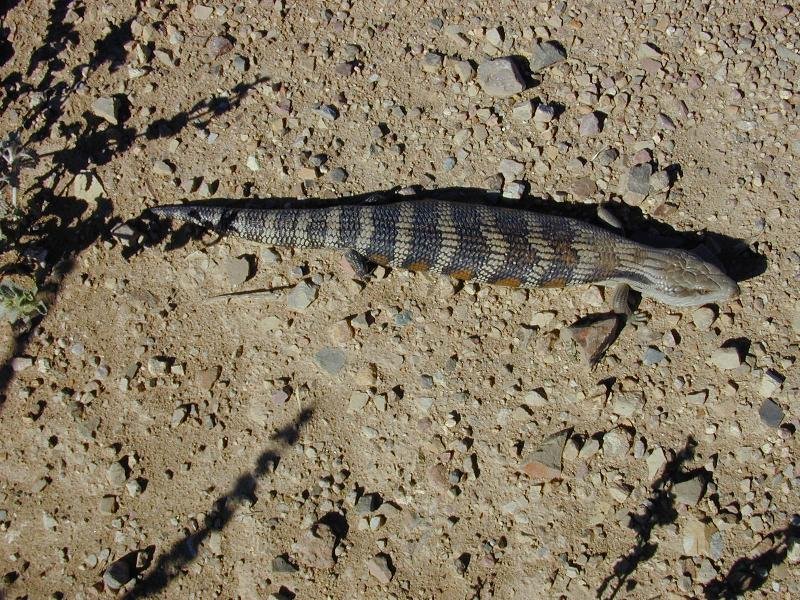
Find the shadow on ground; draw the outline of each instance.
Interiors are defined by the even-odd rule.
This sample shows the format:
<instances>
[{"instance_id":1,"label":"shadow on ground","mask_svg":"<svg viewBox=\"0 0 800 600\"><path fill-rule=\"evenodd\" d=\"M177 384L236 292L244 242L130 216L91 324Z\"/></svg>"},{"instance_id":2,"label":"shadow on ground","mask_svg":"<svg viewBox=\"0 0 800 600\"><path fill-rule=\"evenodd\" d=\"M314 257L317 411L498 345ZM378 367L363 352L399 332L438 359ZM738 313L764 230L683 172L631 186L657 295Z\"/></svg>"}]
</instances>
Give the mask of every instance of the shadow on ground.
<instances>
[{"instance_id":1,"label":"shadow on ground","mask_svg":"<svg viewBox=\"0 0 800 600\"><path fill-rule=\"evenodd\" d=\"M612 599L622 592L621 597L628 597L638 584L632 577L640 564L652 558L656 553L658 546L652 539L654 528L675 522L678 516L672 489L675 484L699 475L706 476L705 470L699 469L688 472L683 470L684 464L693 459L696 441L690 436L684 447L670 460L665 464L661 475L652 483L650 496L643 505L644 509L641 513L631 515L631 527L636 533L637 542L634 548L626 555L618 559L613 568L613 573L607 576L597 591L597 599Z\"/></svg>"},{"instance_id":2,"label":"shadow on ground","mask_svg":"<svg viewBox=\"0 0 800 600\"><path fill-rule=\"evenodd\" d=\"M212 532L222 530L228 525L235 514L238 506L244 501L254 504L257 500L257 493L259 481L264 475L275 470L284 452L297 443L303 428L309 423L313 414L313 407L301 411L290 424L280 429L270 436L272 444L257 457L254 469L240 476L226 495L220 496L208 512L206 523L198 531L175 542L171 547L156 558L150 572L144 575L124 597L125 600L147 597L165 590L175 578L180 577L184 568L196 558L203 543Z\"/></svg>"},{"instance_id":3,"label":"shadow on ground","mask_svg":"<svg viewBox=\"0 0 800 600\"><path fill-rule=\"evenodd\" d=\"M713 600L730 599L740 598L760 588L767 580L772 570L786 561L790 545L800 543L800 520L795 516L795 522L779 530L772 532L764 537L772 544L768 549L753 557L742 557L735 561L727 573L711 581L704 586L704 594L706 598Z\"/></svg>"},{"instance_id":4,"label":"shadow on ground","mask_svg":"<svg viewBox=\"0 0 800 600\"><path fill-rule=\"evenodd\" d=\"M93 41L93 51L86 63L65 74L66 64L62 55L78 43L86 44L72 24L86 12L83 3L66 0L54 0L49 7L45 37L31 55L27 69L10 72L0 83L4 91L0 112L7 110L17 101L36 98L20 117L22 138L26 150L35 151L37 143L53 138L55 132L65 143L60 150L38 156L38 160L49 165L20 194L25 200L25 211L16 219L3 219L2 229L9 242L2 249L5 261L0 275L21 274L34 278L46 305L50 305L59 293L62 280L72 269L79 254L101 238L110 238L110 231L120 221L113 217L113 204L104 198L92 203L71 196L71 182L78 173L104 165L126 153L137 139L152 140L177 134L188 125L203 127L215 118L240 106L242 99L266 78L236 85L230 92L201 100L188 109L150 123L143 132L127 125L130 113L124 97L120 97L119 124L112 125L87 112L72 122L65 121L65 107L82 82L99 69L118 70L125 62L124 46L133 39L131 25L144 4L139 0L134 4L132 16L111 27L102 38ZM31 334L43 317L37 317L28 326L17 326L0 368L0 409L6 400L5 392L13 373L8 360L24 353ZM12 2L0 8L3 21L16 3ZM13 59L0 45L0 61Z\"/></svg>"}]
</instances>

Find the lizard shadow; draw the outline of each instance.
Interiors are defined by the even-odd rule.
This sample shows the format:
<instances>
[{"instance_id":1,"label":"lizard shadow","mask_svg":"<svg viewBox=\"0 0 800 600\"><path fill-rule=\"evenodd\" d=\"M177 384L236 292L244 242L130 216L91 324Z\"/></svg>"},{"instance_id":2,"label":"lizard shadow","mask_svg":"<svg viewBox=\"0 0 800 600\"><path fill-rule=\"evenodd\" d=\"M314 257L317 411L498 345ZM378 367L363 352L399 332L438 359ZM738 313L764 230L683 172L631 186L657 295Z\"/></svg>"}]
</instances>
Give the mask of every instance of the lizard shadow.
<instances>
[{"instance_id":1,"label":"lizard shadow","mask_svg":"<svg viewBox=\"0 0 800 600\"><path fill-rule=\"evenodd\" d=\"M414 195L401 195L396 188L334 198L310 198L302 200L285 197L259 198L217 198L193 202L194 206L224 206L231 209L252 208L268 209L285 208L319 208L341 205L377 204L403 200L433 199L518 208L558 216L568 217L585 221L610 230L614 229L597 216L598 205L554 200L547 198L530 196L517 201L503 198L499 192L470 187L446 187L441 189L419 191ZM765 257L745 241L721 233L705 231L679 231L665 223L645 214L640 208L630 206L620 201L613 200L603 205L623 222L627 238L655 247L691 250L709 260L716 262L737 282L753 278L765 272L767 264ZM140 230L148 232L140 246L131 251L131 255L146 247L151 247L166 241L165 250L174 250L202 237L205 230L195 225L182 223L172 234L168 224L162 223L146 211L128 223Z\"/></svg>"}]
</instances>

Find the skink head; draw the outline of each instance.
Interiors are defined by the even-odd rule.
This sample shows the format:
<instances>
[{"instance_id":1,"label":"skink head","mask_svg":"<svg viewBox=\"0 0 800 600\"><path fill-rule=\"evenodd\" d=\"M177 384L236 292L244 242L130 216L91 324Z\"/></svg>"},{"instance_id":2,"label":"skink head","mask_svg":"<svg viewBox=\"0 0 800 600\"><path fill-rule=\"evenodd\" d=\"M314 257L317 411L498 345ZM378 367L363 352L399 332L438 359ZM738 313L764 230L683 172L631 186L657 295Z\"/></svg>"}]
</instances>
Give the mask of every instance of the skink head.
<instances>
[{"instance_id":1,"label":"skink head","mask_svg":"<svg viewBox=\"0 0 800 600\"><path fill-rule=\"evenodd\" d=\"M675 249L651 249L637 273L643 281L629 281L630 286L645 295L668 305L682 307L698 306L710 303L719 303L736 298L739 294L739 287L736 282L715 266L691 253Z\"/></svg>"}]
</instances>

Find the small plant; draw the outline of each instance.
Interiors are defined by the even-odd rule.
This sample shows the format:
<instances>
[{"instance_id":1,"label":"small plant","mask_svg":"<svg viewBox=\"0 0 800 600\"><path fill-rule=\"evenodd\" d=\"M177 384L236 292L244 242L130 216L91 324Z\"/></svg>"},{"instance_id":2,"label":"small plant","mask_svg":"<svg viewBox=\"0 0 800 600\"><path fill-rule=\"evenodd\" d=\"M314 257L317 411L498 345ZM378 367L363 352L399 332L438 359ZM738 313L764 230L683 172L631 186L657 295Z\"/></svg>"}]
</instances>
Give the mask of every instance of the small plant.
<instances>
[{"instance_id":1,"label":"small plant","mask_svg":"<svg viewBox=\"0 0 800 600\"><path fill-rule=\"evenodd\" d=\"M25 289L12 282L4 281L0 283L0 317L8 321L13 324L20 320L27 325L34 316L46 314L46 309L45 304L36 298L38 290L35 285L29 289Z\"/></svg>"},{"instance_id":2,"label":"small plant","mask_svg":"<svg viewBox=\"0 0 800 600\"><path fill-rule=\"evenodd\" d=\"M0 141L0 191L9 187L10 193L6 201L0 201L0 251L6 250L6 244L17 240L23 209L19 206L18 193L20 185L20 174L23 169L34 167L38 159L36 153L25 148L22 143L18 132L12 132ZM38 288L34 283L28 290L13 282L2 280L0 284L0 319L4 319L13 324L20 321L28 325L33 317L44 314L46 310L45 304L36 298Z\"/></svg>"},{"instance_id":3,"label":"small plant","mask_svg":"<svg viewBox=\"0 0 800 600\"><path fill-rule=\"evenodd\" d=\"M37 158L35 153L24 148L17 132L13 132L0 142L0 189L7 186L11 188L10 196L12 209L15 213L18 209L18 190L20 182L19 176L21 169L35 166Z\"/></svg>"}]
</instances>

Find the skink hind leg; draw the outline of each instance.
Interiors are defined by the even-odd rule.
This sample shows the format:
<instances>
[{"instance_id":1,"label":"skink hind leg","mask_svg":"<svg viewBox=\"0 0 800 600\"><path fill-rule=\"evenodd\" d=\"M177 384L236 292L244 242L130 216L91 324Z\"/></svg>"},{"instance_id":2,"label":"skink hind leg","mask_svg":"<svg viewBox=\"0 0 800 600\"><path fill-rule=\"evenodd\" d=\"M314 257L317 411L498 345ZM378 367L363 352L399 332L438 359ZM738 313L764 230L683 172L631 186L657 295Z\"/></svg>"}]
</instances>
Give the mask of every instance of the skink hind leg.
<instances>
[{"instance_id":1,"label":"skink hind leg","mask_svg":"<svg viewBox=\"0 0 800 600\"><path fill-rule=\"evenodd\" d=\"M646 324L649 319L649 314L644 311L638 309L632 310L629 299L630 288L627 284L619 283L613 289L613 293L611 301L612 310L623 317L629 323L635 326L641 326Z\"/></svg>"},{"instance_id":2,"label":"skink hind leg","mask_svg":"<svg viewBox=\"0 0 800 600\"><path fill-rule=\"evenodd\" d=\"M352 268L357 279L362 280L366 280L371 274L375 267L375 264L370 261L364 256L352 249L347 249L343 255L349 266Z\"/></svg>"}]
</instances>

